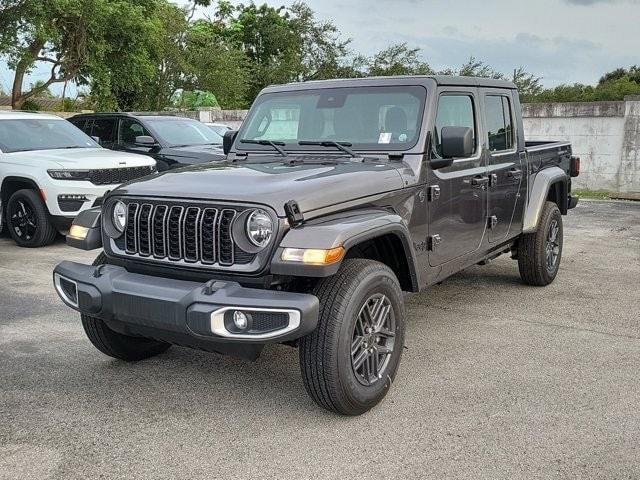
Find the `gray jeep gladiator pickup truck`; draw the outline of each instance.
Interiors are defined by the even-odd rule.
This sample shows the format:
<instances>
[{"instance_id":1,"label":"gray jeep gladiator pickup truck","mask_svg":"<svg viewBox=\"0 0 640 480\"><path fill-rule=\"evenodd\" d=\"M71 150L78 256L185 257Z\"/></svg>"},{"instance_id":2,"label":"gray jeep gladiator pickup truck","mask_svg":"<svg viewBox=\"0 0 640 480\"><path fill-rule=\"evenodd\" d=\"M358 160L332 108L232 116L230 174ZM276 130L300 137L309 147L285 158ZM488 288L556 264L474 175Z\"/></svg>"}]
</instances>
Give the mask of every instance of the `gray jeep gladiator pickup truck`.
<instances>
[{"instance_id":1,"label":"gray jeep gladiator pickup truck","mask_svg":"<svg viewBox=\"0 0 640 480\"><path fill-rule=\"evenodd\" d=\"M172 344L255 359L267 343L284 343L298 348L302 377L308 394L322 407L346 415L362 414L380 402L390 388L399 367L405 336L404 292L419 292L474 264L483 264L500 255L510 253L525 283L539 287L551 283L558 272L563 246L562 218L578 201L571 193L571 178L579 173L579 159L572 157L568 142L525 142L517 87L507 81L440 76L421 76L319 81L267 87L257 98L239 131L225 134L226 161L187 167L138 179L108 193L100 209L86 210L75 222L66 242L81 249L104 248L92 266L66 261L56 266L52 277L58 294L67 305L80 312L85 333L98 350L119 360L136 361L164 352Z\"/></svg>"}]
</instances>

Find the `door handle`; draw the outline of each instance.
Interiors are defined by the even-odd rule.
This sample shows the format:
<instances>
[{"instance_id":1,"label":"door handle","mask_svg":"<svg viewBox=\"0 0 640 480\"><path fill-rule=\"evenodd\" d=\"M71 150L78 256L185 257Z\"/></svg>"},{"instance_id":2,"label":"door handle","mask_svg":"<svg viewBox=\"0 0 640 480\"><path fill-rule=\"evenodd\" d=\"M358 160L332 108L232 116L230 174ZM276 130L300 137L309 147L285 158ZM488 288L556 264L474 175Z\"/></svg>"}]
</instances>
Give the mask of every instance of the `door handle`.
<instances>
[{"instance_id":1,"label":"door handle","mask_svg":"<svg viewBox=\"0 0 640 480\"><path fill-rule=\"evenodd\" d=\"M522 172L520 169L512 168L507 172L507 176L510 177L516 178L520 178L522 174Z\"/></svg>"},{"instance_id":2,"label":"door handle","mask_svg":"<svg viewBox=\"0 0 640 480\"><path fill-rule=\"evenodd\" d=\"M484 185L488 184L490 180L489 177L483 176L477 176L471 179L471 185L474 186L484 187Z\"/></svg>"}]
</instances>

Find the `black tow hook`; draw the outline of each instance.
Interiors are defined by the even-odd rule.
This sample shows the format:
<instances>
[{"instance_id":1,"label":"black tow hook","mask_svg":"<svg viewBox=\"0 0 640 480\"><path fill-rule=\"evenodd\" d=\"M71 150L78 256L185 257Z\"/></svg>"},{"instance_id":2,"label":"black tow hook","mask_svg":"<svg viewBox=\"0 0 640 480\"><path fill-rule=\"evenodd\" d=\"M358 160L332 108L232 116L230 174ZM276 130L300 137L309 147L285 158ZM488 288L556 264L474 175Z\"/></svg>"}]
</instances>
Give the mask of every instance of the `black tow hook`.
<instances>
[{"instance_id":1,"label":"black tow hook","mask_svg":"<svg viewBox=\"0 0 640 480\"><path fill-rule=\"evenodd\" d=\"M94 278L98 278L102 275L102 271L105 266L105 264L103 264L96 266L96 268L94 269L93 276Z\"/></svg>"},{"instance_id":2,"label":"black tow hook","mask_svg":"<svg viewBox=\"0 0 640 480\"><path fill-rule=\"evenodd\" d=\"M204 285L202 293L209 296L212 295L219 290L227 285L227 283L226 282L214 280L213 279L208 281L204 284Z\"/></svg>"}]
</instances>

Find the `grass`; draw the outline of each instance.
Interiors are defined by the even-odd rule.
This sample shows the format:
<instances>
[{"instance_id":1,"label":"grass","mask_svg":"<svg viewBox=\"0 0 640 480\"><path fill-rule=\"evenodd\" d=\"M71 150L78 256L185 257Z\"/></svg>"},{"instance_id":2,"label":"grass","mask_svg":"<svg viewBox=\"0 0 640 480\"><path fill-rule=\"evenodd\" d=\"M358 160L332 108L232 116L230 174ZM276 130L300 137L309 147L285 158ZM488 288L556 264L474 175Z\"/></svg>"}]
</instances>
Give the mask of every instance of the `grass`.
<instances>
[{"instance_id":1,"label":"grass","mask_svg":"<svg viewBox=\"0 0 640 480\"><path fill-rule=\"evenodd\" d=\"M601 199L611 199L611 193L607 191L600 190L578 189L572 189L571 194L582 198Z\"/></svg>"}]
</instances>

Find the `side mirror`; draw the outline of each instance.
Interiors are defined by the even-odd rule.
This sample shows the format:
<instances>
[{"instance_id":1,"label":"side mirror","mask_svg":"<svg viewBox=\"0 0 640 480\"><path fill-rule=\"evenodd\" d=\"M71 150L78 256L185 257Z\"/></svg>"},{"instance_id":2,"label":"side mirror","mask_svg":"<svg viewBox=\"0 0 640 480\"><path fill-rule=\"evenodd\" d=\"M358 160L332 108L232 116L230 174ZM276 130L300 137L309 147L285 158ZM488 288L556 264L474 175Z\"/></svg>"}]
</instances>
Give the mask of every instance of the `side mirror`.
<instances>
[{"instance_id":1,"label":"side mirror","mask_svg":"<svg viewBox=\"0 0 640 480\"><path fill-rule=\"evenodd\" d=\"M474 148L473 129L466 127L447 126L442 128L441 133L441 157L431 158L430 163L432 169L437 170L452 165L454 158L465 158L470 157L473 153Z\"/></svg>"},{"instance_id":2,"label":"side mirror","mask_svg":"<svg viewBox=\"0 0 640 480\"><path fill-rule=\"evenodd\" d=\"M140 136L136 136L135 139L135 144L138 146L148 147L152 147L157 144L156 143L155 139L153 137L146 135L142 135Z\"/></svg>"},{"instance_id":3,"label":"side mirror","mask_svg":"<svg viewBox=\"0 0 640 480\"><path fill-rule=\"evenodd\" d=\"M238 132L237 130L228 130L224 133L223 140L223 151L225 155L228 155L234 142Z\"/></svg>"},{"instance_id":4,"label":"side mirror","mask_svg":"<svg viewBox=\"0 0 640 480\"><path fill-rule=\"evenodd\" d=\"M473 153L474 147L473 130L468 127L460 127L448 126L442 128L441 135L441 140L442 156L445 158L469 158Z\"/></svg>"},{"instance_id":5,"label":"side mirror","mask_svg":"<svg viewBox=\"0 0 640 480\"><path fill-rule=\"evenodd\" d=\"M91 137L95 142L99 144L101 143L100 141L100 137L96 136L91 136Z\"/></svg>"}]
</instances>

